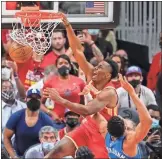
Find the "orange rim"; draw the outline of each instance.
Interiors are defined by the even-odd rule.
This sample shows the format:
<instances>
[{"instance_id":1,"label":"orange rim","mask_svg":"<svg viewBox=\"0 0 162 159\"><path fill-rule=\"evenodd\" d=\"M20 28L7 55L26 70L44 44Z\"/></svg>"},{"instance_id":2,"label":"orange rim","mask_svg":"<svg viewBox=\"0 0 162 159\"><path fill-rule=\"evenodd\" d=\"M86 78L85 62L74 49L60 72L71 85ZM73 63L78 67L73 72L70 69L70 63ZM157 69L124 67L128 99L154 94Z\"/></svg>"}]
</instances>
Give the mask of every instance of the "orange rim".
<instances>
[{"instance_id":1,"label":"orange rim","mask_svg":"<svg viewBox=\"0 0 162 159\"><path fill-rule=\"evenodd\" d=\"M24 18L28 18L35 19L33 18L38 19L58 19L62 18L57 14L59 13L55 13L45 12L40 11L38 6L34 6L30 7L21 7L21 11L20 12L16 12L15 16L17 17Z\"/></svg>"},{"instance_id":2,"label":"orange rim","mask_svg":"<svg viewBox=\"0 0 162 159\"><path fill-rule=\"evenodd\" d=\"M25 27L35 26L37 27L41 26L40 25L41 18L43 20L48 19L46 20L51 19L61 19L61 16L57 14L59 13L54 13L39 11L39 7L38 6L35 6L31 7L21 7L21 11L15 13L15 17L18 18L18 17L22 19L21 20Z\"/></svg>"},{"instance_id":3,"label":"orange rim","mask_svg":"<svg viewBox=\"0 0 162 159\"><path fill-rule=\"evenodd\" d=\"M15 17L16 15L16 19L18 17L23 18L35 19L33 18L37 19L61 19L61 16L58 15L58 13L51 13L47 12L35 11L24 11L20 12L16 12Z\"/></svg>"}]
</instances>

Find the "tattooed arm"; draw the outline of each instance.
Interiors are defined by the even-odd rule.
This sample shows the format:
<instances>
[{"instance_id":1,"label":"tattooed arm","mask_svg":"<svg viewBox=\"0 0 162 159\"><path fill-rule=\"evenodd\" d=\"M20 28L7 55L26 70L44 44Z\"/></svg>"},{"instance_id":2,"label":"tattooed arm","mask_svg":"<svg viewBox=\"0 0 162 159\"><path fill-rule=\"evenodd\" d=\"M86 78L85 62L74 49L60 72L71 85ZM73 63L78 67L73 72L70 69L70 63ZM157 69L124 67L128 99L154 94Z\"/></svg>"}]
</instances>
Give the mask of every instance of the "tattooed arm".
<instances>
[{"instance_id":1,"label":"tattooed arm","mask_svg":"<svg viewBox=\"0 0 162 159\"><path fill-rule=\"evenodd\" d=\"M104 58L102 53L98 47L97 47L93 41L92 41L90 45L92 49L93 54L99 62L103 60Z\"/></svg>"},{"instance_id":2,"label":"tattooed arm","mask_svg":"<svg viewBox=\"0 0 162 159\"><path fill-rule=\"evenodd\" d=\"M86 43L91 47L93 54L96 58L98 62L102 61L104 58L103 54L102 53L98 47L97 47L95 43L92 39L91 35L89 34L87 30L83 30L82 33L83 31L83 35L82 39L83 37L82 41Z\"/></svg>"}]
</instances>

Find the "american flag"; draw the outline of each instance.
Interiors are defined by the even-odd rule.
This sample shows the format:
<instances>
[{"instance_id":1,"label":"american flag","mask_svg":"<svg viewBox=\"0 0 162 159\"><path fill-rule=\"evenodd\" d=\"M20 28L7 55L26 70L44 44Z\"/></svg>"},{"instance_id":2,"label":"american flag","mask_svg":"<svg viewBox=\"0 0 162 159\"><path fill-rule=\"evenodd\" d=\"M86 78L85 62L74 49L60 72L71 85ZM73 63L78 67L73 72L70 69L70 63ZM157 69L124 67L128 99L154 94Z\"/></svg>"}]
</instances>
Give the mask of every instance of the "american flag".
<instances>
[{"instance_id":1,"label":"american flag","mask_svg":"<svg viewBox=\"0 0 162 159\"><path fill-rule=\"evenodd\" d=\"M100 2L93 1L95 2L91 1L88 1L90 2L86 2L86 6L85 11L86 14L97 13L105 13L105 9L104 2L102 2L98 1Z\"/></svg>"}]
</instances>

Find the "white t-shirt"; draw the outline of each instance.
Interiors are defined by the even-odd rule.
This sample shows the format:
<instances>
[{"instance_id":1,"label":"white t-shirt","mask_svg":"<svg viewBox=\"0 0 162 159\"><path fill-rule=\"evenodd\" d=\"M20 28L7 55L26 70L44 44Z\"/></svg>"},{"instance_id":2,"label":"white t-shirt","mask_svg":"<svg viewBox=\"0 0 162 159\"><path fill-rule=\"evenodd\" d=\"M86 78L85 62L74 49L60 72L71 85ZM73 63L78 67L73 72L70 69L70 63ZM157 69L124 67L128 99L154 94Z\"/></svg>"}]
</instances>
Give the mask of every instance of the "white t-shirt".
<instances>
[{"instance_id":1,"label":"white t-shirt","mask_svg":"<svg viewBox=\"0 0 162 159\"><path fill-rule=\"evenodd\" d=\"M119 98L119 108L121 107L125 107L136 108L136 107L131 98L128 94L128 92L123 88L121 87L117 89L117 93ZM138 94L140 94L139 97L140 99L145 105L146 106L150 104L154 104L157 105L156 102L155 97L152 91L148 88L142 85L141 86L141 92ZM129 96L130 98L130 103L129 100Z\"/></svg>"}]
</instances>

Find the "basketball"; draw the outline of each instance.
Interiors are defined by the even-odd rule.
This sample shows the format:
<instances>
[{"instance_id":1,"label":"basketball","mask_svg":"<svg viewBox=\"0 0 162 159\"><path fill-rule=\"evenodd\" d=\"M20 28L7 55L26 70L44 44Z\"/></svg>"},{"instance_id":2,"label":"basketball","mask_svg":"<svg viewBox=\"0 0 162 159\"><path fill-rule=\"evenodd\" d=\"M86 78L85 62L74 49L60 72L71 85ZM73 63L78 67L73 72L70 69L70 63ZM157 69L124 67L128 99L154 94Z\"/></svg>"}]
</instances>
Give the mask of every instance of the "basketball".
<instances>
[{"instance_id":1,"label":"basketball","mask_svg":"<svg viewBox=\"0 0 162 159\"><path fill-rule=\"evenodd\" d=\"M18 63L24 63L31 58L31 57L33 53L33 52L32 48L28 46L24 46L19 44L15 42L14 41L11 45L11 47L9 49L9 54L12 60L13 60Z\"/></svg>"}]
</instances>

